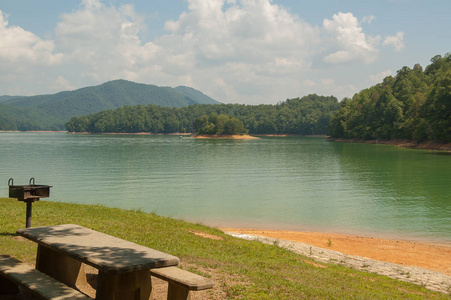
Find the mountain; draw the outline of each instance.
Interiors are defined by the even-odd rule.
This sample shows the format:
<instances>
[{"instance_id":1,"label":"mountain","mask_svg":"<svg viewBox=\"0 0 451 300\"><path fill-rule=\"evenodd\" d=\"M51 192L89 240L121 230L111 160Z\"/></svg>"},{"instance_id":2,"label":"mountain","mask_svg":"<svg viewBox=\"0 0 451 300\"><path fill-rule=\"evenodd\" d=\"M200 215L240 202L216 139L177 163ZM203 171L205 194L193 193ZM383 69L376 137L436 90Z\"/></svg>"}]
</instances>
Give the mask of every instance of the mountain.
<instances>
[{"instance_id":1,"label":"mountain","mask_svg":"<svg viewBox=\"0 0 451 300\"><path fill-rule=\"evenodd\" d=\"M144 105L153 104L165 107L182 107L194 104L218 104L218 102L198 91L188 87L179 87L175 88L136 83L124 80L113 80L97 86L87 87L71 91L60 92L56 94L31 96L25 97L13 96L0 96L0 103L6 106L1 106L0 115L0 131L3 128L14 128L14 124L10 124L11 120L10 114L13 114L13 119L22 124L27 123L31 124L36 122L35 117L39 119L39 123L45 127L46 120L48 120L48 130L54 130L55 123L58 129L63 129L65 123L72 117L86 115L123 106L132 105ZM41 129L44 128L33 128L33 126L27 130ZM27 129L19 129L19 126L15 126L19 130L25 130ZM21 117L28 119L21 121Z\"/></svg>"},{"instance_id":2,"label":"mountain","mask_svg":"<svg viewBox=\"0 0 451 300\"><path fill-rule=\"evenodd\" d=\"M20 107L14 107L0 103L0 130L18 130L22 131L31 130L60 130L64 129L64 124L61 124L61 120L55 117L51 116L45 115L33 109L29 109Z\"/></svg>"},{"instance_id":3,"label":"mountain","mask_svg":"<svg viewBox=\"0 0 451 300\"><path fill-rule=\"evenodd\" d=\"M179 86L175 88L174 89L188 97L192 99L196 99L197 104L218 104L220 103L216 101L197 90L193 89L194 88L183 86Z\"/></svg>"},{"instance_id":4,"label":"mountain","mask_svg":"<svg viewBox=\"0 0 451 300\"><path fill-rule=\"evenodd\" d=\"M0 103L16 98L21 98L24 96L13 96L3 95L5 96L0 96Z\"/></svg>"}]
</instances>

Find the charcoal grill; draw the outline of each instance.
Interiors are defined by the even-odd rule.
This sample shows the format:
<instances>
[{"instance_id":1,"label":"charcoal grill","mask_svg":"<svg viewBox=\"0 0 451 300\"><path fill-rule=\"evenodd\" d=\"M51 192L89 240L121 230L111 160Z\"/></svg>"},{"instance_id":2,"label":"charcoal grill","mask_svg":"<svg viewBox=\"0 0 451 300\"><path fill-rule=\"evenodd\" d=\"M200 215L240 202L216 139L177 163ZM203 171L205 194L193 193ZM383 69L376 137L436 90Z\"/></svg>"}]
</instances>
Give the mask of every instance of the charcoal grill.
<instances>
[{"instance_id":1,"label":"charcoal grill","mask_svg":"<svg viewBox=\"0 0 451 300\"><path fill-rule=\"evenodd\" d=\"M20 201L26 202L26 228L31 227L32 207L32 203L41 199L39 198L45 198L49 197L50 193L50 187L52 186L46 185L35 185L35 179L31 178L28 185L14 185L14 181L11 177L8 182L9 190L9 198L16 198Z\"/></svg>"}]
</instances>

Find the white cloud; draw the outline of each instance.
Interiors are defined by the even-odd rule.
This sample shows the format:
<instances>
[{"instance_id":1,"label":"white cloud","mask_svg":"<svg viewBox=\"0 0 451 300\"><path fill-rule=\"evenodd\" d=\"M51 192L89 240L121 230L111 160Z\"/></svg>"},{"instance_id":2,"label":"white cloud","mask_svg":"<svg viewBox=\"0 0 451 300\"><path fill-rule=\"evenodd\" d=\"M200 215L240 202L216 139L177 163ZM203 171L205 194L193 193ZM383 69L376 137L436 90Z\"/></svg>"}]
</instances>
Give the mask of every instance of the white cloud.
<instances>
[{"instance_id":1,"label":"white cloud","mask_svg":"<svg viewBox=\"0 0 451 300\"><path fill-rule=\"evenodd\" d=\"M64 91L70 90L74 90L75 88L75 87L71 85L69 81L62 76L58 76L53 82L52 86L51 86L53 90L66 90Z\"/></svg>"},{"instance_id":2,"label":"white cloud","mask_svg":"<svg viewBox=\"0 0 451 300\"><path fill-rule=\"evenodd\" d=\"M397 32L395 36L390 36L386 37L383 43L383 45L389 45L393 46L396 51L400 51L405 47L404 40L404 32L400 31L398 32Z\"/></svg>"},{"instance_id":3,"label":"white cloud","mask_svg":"<svg viewBox=\"0 0 451 300\"><path fill-rule=\"evenodd\" d=\"M371 24L376 18L377 17L371 15L369 16L364 16L361 21L362 23L366 23Z\"/></svg>"},{"instance_id":4,"label":"white cloud","mask_svg":"<svg viewBox=\"0 0 451 300\"><path fill-rule=\"evenodd\" d=\"M369 84L373 85L379 83L381 83L385 77L392 75L392 70L388 69L386 70L374 75L370 75L369 78Z\"/></svg>"},{"instance_id":5,"label":"white cloud","mask_svg":"<svg viewBox=\"0 0 451 300\"><path fill-rule=\"evenodd\" d=\"M368 37L363 33L363 29L359 24L358 19L351 13L344 13L340 12L332 17L332 20L326 19L323 22L323 28L330 42L329 47L329 54L324 57L324 61L330 63L335 64L356 61L360 61L368 64L374 62L377 58L379 52L377 48L380 38L381 37Z\"/></svg>"},{"instance_id":6,"label":"white cloud","mask_svg":"<svg viewBox=\"0 0 451 300\"><path fill-rule=\"evenodd\" d=\"M43 40L32 33L16 26L8 26L8 15L4 13L0 10L0 60L3 66L9 65L22 66L22 68L25 64L42 65L54 65L60 63L63 56L61 53L54 53L55 47L54 42L49 40Z\"/></svg>"},{"instance_id":7,"label":"white cloud","mask_svg":"<svg viewBox=\"0 0 451 300\"><path fill-rule=\"evenodd\" d=\"M315 81L309 79L305 79L302 83L304 87L311 88L311 87L315 87L317 85Z\"/></svg>"},{"instance_id":8,"label":"white cloud","mask_svg":"<svg viewBox=\"0 0 451 300\"><path fill-rule=\"evenodd\" d=\"M142 69L143 65L154 58L159 47L150 42L143 45L140 40L138 34L143 27L142 18L134 12L134 7L130 5L125 5L118 8L108 7L97 0L84 0L81 5L79 10L62 15L55 31L58 44L67 54L67 61L72 63L77 62L84 64L86 68L84 74L99 80L108 79L113 73L117 77L134 77L136 72Z\"/></svg>"},{"instance_id":9,"label":"white cloud","mask_svg":"<svg viewBox=\"0 0 451 300\"><path fill-rule=\"evenodd\" d=\"M360 24L374 21L374 16L364 17L360 23L352 13L338 13L325 20L320 28L311 25L270 0L188 0L188 10L182 13L174 20L167 21L165 25L167 33L145 43L140 36L146 29L145 18L136 11L132 4L118 6L99 0L83 0L78 9L60 15L52 40L44 40L20 27L8 26L6 14L0 13L0 60L9 63L13 69L23 68L15 73L0 71L3 85L28 95L32 86L39 94L43 88L47 88L46 93L102 83L109 80L121 78L139 82L170 86L185 85L194 87L222 102L233 102L254 104L265 103L275 103L283 99L314 93L335 94L339 98L356 89L337 76L338 72L346 72L354 62L369 64L378 58L381 37L366 35ZM394 38L388 37L383 44L395 46ZM45 68L34 68L37 64L50 66ZM23 82L21 87L17 81L20 76ZM4 39L9 47L2 46Z\"/></svg>"},{"instance_id":10,"label":"white cloud","mask_svg":"<svg viewBox=\"0 0 451 300\"><path fill-rule=\"evenodd\" d=\"M329 90L329 94L331 94L335 96L340 100L345 97L349 97L351 98L355 93L359 92L359 89L353 84L347 84L343 85L337 85L333 87L333 88Z\"/></svg>"},{"instance_id":11,"label":"white cloud","mask_svg":"<svg viewBox=\"0 0 451 300\"><path fill-rule=\"evenodd\" d=\"M192 45L197 54L197 58L204 63L218 64L228 61L244 61L259 64L278 57L291 58L304 61L304 56L312 51L312 46L318 43L317 30L308 24L303 22L295 16L291 15L281 7L273 4L268 0L248 0L235 3L231 2L225 7L225 0L188 0L190 12L181 14L177 21L170 21L166 23L166 28L178 39L188 39L192 41ZM296 52L287 49L288 42L291 48L297 48Z\"/></svg>"},{"instance_id":12,"label":"white cloud","mask_svg":"<svg viewBox=\"0 0 451 300\"><path fill-rule=\"evenodd\" d=\"M321 84L323 85L327 85L325 86L330 85L328 86L334 85L335 81L334 79L330 78L324 78L322 79L321 80Z\"/></svg>"},{"instance_id":13,"label":"white cloud","mask_svg":"<svg viewBox=\"0 0 451 300\"><path fill-rule=\"evenodd\" d=\"M208 83L213 80L203 76L214 70L213 77L221 76L223 84L217 88L227 90L227 94L230 98L220 99L224 101L233 101L241 95L246 95L246 100L271 86L280 81L282 87L287 80L283 76L298 74L300 70L308 70L311 64L310 57L320 41L318 29L304 22L294 15L289 14L284 8L273 4L269 0L223 1L188 0L190 11L182 13L177 20L166 22L166 29L171 33L155 42L165 49L172 49L171 53L177 52L190 53L194 66L190 66L193 82L204 90L215 89L214 85ZM277 93L273 87L271 93ZM255 99L256 103L263 100ZM229 95L234 90L235 94Z\"/></svg>"}]
</instances>

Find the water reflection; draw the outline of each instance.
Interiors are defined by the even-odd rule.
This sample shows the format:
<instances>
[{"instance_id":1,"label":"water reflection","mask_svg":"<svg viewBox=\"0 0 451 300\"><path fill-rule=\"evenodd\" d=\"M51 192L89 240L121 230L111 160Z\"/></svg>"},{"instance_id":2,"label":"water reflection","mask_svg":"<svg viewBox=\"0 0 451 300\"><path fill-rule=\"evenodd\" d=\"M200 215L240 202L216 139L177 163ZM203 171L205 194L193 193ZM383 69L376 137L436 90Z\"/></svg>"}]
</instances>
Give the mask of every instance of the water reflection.
<instances>
[{"instance_id":1,"label":"water reflection","mask_svg":"<svg viewBox=\"0 0 451 300\"><path fill-rule=\"evenodd\" d=\"M425 152L419 150L405 149L381 145L370 145L336 144L335 146L340 155L342 174L347 175L355 183L359 185L358 189L363 189L369 191L365 196L365 205L374 215L368 214L366 222L376 223L369 225L381 227L385 230L404 232L414 231L422 235L421 231L436 231L451 232L451 224L450 220L451 212L451 200L449 196L451 192L450 177L450 161L445 157L441 157L424 155Z\"/></svg>"}]
</instances>

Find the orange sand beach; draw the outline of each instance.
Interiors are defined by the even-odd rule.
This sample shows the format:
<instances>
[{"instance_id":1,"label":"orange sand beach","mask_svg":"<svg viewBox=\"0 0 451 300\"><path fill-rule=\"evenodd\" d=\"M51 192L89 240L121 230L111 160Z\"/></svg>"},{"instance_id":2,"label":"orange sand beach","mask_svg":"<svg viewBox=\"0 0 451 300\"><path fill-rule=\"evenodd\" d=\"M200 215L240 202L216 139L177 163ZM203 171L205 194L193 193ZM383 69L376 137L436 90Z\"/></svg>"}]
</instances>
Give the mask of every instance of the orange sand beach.
<instances>
[{"instance_id":1,"label":"orange sand beach","mask_svg":"<svg viewBox=\"0 0 451 300\"><path fill-rule=\"evenodd\" d=\"M414 266L451 276L451 244L437 244L399 240L395 240L338 234L318 233L290 231L223 228L220 230L242 234L264 236L277 239L303 243L352 255L364 257L376 260L389 262L406 266Z\"/></svg>"}]
</instances>

